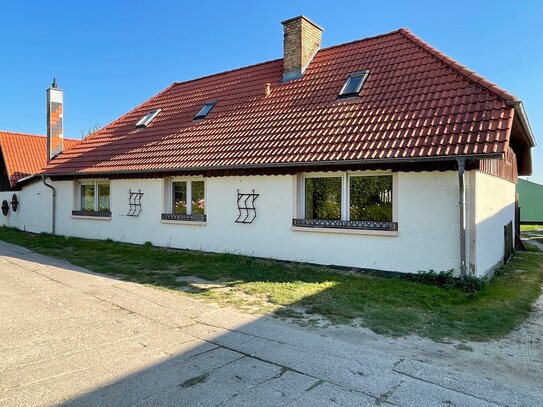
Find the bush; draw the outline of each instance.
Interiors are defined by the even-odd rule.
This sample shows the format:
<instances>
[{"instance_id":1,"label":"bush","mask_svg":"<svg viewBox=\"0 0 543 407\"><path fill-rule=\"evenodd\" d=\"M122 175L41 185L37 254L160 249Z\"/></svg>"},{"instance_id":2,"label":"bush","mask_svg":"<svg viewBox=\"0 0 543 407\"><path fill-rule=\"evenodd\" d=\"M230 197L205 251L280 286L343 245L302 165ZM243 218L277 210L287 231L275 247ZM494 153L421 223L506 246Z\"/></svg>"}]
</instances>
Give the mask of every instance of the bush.
<instances>
[{"instance_id":1,"label":"bush","mask_svg":"<svg viewBox=\"0 0 543 407\"><path fill-rule=\"evenodd\" d=\"M485 287L486 281L473 276L467 276L463 278L454 277L452 268L452 270L436 272L434 270L420 271L416 274L412 273L402 276L405 280L418 282L426 284L438 286L444 288L459 288L471 295L473 295Z\"/></svg>"},{"instance_id":2,"label":"bush","mask_svg":"<svg viewBox=\"0 0 543 407\"><path fill-rule=\"evenodd\" d=\"M486 284L486 281L473 276L467 276L462 279L458 279L457 286L469 294L473 295L484 288Z\"/></svg>"}]
</instances>

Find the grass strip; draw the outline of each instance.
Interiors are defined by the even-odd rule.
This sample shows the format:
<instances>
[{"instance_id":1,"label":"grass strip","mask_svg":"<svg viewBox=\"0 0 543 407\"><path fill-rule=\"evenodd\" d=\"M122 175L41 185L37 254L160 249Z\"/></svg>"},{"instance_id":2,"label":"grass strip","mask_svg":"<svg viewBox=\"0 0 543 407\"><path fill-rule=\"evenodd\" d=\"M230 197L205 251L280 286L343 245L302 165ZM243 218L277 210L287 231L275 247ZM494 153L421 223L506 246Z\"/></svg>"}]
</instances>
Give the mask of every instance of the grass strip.
<instances>
[{"instance_id":1,"label":"grass strip","mask_svg":"<svg viewBox=\"0 0 543 407\"><path fill-rule=\"evenodd\" d=\"M2 226L0 230L0 240L23 246L40 253L61 259L96 272L163 288L179 290L187 286L187 275L210 281L219 281L224 289L204 288L188 291L186 295L202 296L241 307L250 304L269 305L281 315L295 318L303 315L298 311L323 316L335 323L348 323L361 318L363 325L378 333L393 336L416 334L438 340L450 339L483 341L504 336L512 331L528 318L535 301L540 294L543 281L543 253L538 251L520 252L481 290L474 295L457 288L444 288L398 278L339 272L323 267L300 264L287 264L280 262L230 254L213 254L195 251L179 250L114 242L109 240L90 240L29 233Z\"/></svg>"}]
</instances>

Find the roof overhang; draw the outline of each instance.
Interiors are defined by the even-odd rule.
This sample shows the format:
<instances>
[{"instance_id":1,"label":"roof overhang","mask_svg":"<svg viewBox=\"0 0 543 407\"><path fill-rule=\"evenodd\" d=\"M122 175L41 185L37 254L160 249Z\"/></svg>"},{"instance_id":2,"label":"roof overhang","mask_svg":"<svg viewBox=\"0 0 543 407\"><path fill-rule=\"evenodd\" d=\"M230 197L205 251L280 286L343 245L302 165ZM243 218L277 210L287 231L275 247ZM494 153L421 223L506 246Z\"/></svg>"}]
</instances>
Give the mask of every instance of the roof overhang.
<instances>
[{"instance_id":1,"label":"roof overhang","mask_svg":"<svg viewBox=\"0 0 543 407\"><path fill-rule=\"evenodd\" d=\"M517 157L518 174L522 176L531 175L533 169L532 166L532 156L531 149L536 146L536 140L534 135L523 104L521 100L515 97L515 100L507 101L508 106L511 106L514 110L512 126L509 141L509 145L513 150Z\"/></svg>"},{"instance_id":2,"label":"roof overhang","mask_svg":"<svg viewBox=\"0 0 543 407\"><path fill-rule=\"evenodd\" d=\"M31 174L31 175L18 179L15 183L15 187L19 188L28 183L34 180L34 179L38 179L40 176L40 174Z\"/></svg>"},{"instance_id":3,"label":"roof overhang","mask_svg":"<svg viewBox=\"0 0 543 407\"><path fill-rule=\"evenodd\" d=\"M238 170L278 169L282 168L286 169L291 168L315 168L357 166L385 165L448 162L456 162L457 159L462 158L468 161L477 161L485 159L499 159L503 158L503 153L492 153L488 154L460 155L448 156L405 158L383 159L349 160L308 162L274 163L266 164L244 165L216 166L199 167L181 168L160 168L141 170L125 170L96 172L87 172L47 173L41 174L51 178L77 178L118 176L120 175L181 173L185 172L190 173L200 172Z\"/></svg>"},{"instance_id":4,"label":"roof overhang","mask_svg":"<svg viewBox=\"0 0 543 407\"><path fill-rule=\"evenodd\" d=\"M515 110L515 114L519 119L522 126L525 132L527 139L529 143L530 147L534 147L537 145L536 140L534 135L522 101L517 99L518 100L510 101L505 102L510 106L513 106Z\"/></svg>"}]
</instances>

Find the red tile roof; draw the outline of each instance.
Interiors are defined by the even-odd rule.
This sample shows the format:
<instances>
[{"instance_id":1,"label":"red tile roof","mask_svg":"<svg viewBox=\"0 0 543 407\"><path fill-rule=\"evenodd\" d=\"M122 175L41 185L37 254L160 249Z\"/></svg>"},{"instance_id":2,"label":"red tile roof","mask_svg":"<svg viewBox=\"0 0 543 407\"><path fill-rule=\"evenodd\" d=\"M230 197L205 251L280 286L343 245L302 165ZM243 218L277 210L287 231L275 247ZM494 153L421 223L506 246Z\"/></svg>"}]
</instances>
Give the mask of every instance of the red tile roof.
<instances>
[{"instance_id":1,"label":"red tile roof","mask_svg":"<svg viewBox=\"0 0 543 407\"><path fill-rule=\"evenodd\" d=\"M379 160L425 159L431 157L449 158L460 155L482 155L501 154L507 149L515 109L509 103L516 98L433 48L404 28L390 33L320 50L308 67L302 79L281 83L283 60L276 60L181 83L175 83L146 102L86 139L81 144L54 160L45 168L48 174L106 173L256 167L261 166L348 162L375 162ZM349 74L364 69L371 71L358 98L337 100L337 96ZM147 128L136 128L137 121L151 110L157 107L163 110ZM192 120L204 103L212 100L219 101L204 120ZM265 96L265 83L271 83L271 95Z\"/></svg>"},{"instance_id":2,"label":"red tile roof","mask_svg":"<svg viewBox=\"0 0 543 407\"><path fill-rule=\"evenodd\" d=\"M18 180L40 172L47 163L47 140L45 136L32 135L26 134L0 131L0 148L7 170L11 186L14 187ZM64 139L64 147L66 150L72 148L80 142L80 140L68 139Z\"/></svg>"}]
</instances>

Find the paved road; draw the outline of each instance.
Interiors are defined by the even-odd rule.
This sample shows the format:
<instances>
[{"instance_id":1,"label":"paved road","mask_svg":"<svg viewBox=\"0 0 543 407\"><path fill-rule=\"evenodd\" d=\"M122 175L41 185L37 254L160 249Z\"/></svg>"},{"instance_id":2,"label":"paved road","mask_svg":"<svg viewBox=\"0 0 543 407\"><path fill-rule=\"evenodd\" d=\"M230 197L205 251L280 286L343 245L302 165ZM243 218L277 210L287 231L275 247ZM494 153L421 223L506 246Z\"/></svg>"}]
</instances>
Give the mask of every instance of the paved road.
<instances>
[{"instance_id":1,"label":"paved road","mask_svg":"<svg viewBox=\"0 0 543 407\"><path fill-rule=\"evenodd\" d=\"M357 406L375 405L426 406L543 406L543 398L502 383L382 352L364 344L345 341L268 317L248 316L182 295L96 275L71 265L36 254L22 248L0 242L0 406L68 405L81 406Z\"/></svg>"}]
</instances>

